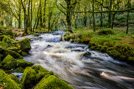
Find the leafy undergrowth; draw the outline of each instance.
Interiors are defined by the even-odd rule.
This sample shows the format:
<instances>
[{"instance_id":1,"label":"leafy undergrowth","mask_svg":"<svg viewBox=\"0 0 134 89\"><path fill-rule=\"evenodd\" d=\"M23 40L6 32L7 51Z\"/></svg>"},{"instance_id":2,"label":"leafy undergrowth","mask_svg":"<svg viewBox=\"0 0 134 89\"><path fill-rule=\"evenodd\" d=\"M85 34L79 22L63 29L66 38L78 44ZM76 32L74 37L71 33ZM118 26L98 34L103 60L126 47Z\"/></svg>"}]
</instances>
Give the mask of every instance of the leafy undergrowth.
<instances>
[{"instance_id":1,"label":"leafy undergrowth","mask_svg":"<svg viewBox=\"0 0 134 89\"><path fill-rule=\"evenodd\" d=\"M107 28L109 29L105 28L102 28L104 29L100 29L95 32L91 31L93 30L87 29L80 29L74 30L74 33L72 34L65 34L64 38L66 39L64 40L71 40L72 42L76 42L76 41L80 43L87 44L88 44L91 49L97 50L108 53L110 55L119 60L128 62L129 63L133 64L134 62L134 39L132 34L127 35L124 31L120 30L114 30Z\"/></svg>"}]
</instances>

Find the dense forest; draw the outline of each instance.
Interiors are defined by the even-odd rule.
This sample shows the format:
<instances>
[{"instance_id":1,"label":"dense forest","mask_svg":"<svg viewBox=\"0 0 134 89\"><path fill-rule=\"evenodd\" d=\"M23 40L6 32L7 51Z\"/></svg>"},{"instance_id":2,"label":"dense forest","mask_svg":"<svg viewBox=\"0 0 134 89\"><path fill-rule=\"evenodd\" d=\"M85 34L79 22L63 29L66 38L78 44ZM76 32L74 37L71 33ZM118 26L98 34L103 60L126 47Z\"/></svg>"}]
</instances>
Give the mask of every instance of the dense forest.
<instances>
[{"instance_id":1,"label":"dense forest","mask_svg":"<svg viewBox=\"0 0 134 89\"><path fill-rule=\"evenodd\" d=\"M33 32L37 29L41 30L42 29L46 30L47 28L49 31L54 30L64 29L70 31L71 33L73 28L75 28L76 29L80 27L86 27L90 26L93 27L94 31L99 27L106 27L110 28L119 27L127 27L126 29L126 33L130 32L129 31L129 28L132 29L131 27L134 23L133 22L134 17L133 19L134 13L133 15L134 5L133 7L134 1L132 0L84 0L11 0L1 0L0 3L0 7L1 11L0 16L0 25L3 26L18 28L24 28L25 35L31 32Z\"/></svg>"},{"instance_id":2,"label":"dense forest","mask_svg":"<svg viewBox=\"0 0 134 89\"><path fill-rule=\"evenodd\" d=\"M133 89L134 79L134 14L134 0L0 0L0 89Z\"/></svg>"}]
</instances>

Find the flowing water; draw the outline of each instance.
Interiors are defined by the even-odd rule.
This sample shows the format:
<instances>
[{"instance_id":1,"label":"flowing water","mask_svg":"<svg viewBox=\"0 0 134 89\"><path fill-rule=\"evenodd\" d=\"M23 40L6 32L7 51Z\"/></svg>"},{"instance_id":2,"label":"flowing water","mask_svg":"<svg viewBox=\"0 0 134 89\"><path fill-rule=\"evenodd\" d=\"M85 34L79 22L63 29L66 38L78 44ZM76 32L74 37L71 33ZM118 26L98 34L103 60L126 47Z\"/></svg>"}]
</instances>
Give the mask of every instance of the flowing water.
<instances>
[{"instance_id":1,"label":"flowing water","mask_svg":"<svg viewBox=\"0 0 134 89\"><path fill-rule=\"evenodd\" d=\"M55 75L56 75L63 80L67 82L71 85L72 85L74 89L134 89L134 70L133 66L131 66L125 63L121 62L115 60L107 54L96 51L90 50L87 45L72 43L64 41L60 41L63 33L65 33L61 31L56 32L41 34L37 37L32 36L28 36L28 37L33 38L31 42L32 50L31 48L30 55L25 57L24 58L24 59L33 63L36 65L40 65L50 71L53 71ZM87 52L89 52L92 54L85 57L82 55ZM24 39L22 38L17 38L20 39Z\"/></svg>"}]
</instances>

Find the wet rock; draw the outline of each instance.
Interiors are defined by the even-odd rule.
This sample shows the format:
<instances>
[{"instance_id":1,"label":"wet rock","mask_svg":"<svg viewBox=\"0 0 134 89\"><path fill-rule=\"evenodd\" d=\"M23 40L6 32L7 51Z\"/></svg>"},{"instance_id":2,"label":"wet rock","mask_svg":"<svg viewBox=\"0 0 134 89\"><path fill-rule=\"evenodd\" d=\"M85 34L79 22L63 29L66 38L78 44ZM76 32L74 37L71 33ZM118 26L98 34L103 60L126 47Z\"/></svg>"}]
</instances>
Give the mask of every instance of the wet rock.
<instances>
[{"instance_id":1,"label":"wet rock","mask_svg":"<svg viewBox=\"0 0 134 89\"><path fill-rule=\"evenodd\" d=\"M45 69L39 65L38 67L38 65L36 66L28 67L25 69L21 80L23 85L24 85L26 89L32 88L34 86L46 75L50 75L54 73L52 72L51 72Z\"/></svg>"},{"instance_id":2,"label":"wet rock","mask_svg":"<svg viewBox=\"0 0 134 89\"><path fill-rule=\"evenodd\" d=\"M33 64L33 63L26 61L22 59L15 60L17 61L17 67L20 67L24 68L30 66L34 65Z\"/></svg>"},{"instance_id":3,"label":"wet rock","mask_svg":"<svg viewBox=\"0 0 134 89\"><path fill-rule=\"evenodd\" d=\"M63 81L53 75L52 75L45 77L36 85L34 89L73 89L73 88Z\"/></svg>"},{"instance_id":4,"label":"wet rock","mask_svg":"<svg viewBox=\"0 0 134 89\"><path fill-rule=\"evenodd\" d=\"M91 55L91 53L89 52L87 52L83 54L83 57L90 57Z\"/></svg>"},{"instance_id":5,"label":"wet rock","mask_svg":"<svg viewBox=\"0 0 134 89\"><path fill-rule=\"evenodd\" d=\"M23 85L25 86L25 89L29 89L30 88L35 84L36 84L36 71L31 68L32 67L27 67L24 71L23 75L21 80Z\"/></svg>"},{"instance_id":6,"label":"wet rock","mask_svg":"<svg viewBox=\"0 0 134 89\"><path fill-rule=\"evenodd\" d=\"M30 39L26 38L26 39L21 40L17 42L19 44L22 51L23 52L29 53L30 49L31 51Z\"/></svg>"},{"instance_id":7,"label":"wet rock","mask_svg":"<svg viewBox=\"0 0 134 89\"><path fill-rule=\"evenodd\" d=\"M15 46L14 42L15 44L15 40L8 36L4 35L2 41L1 40L1 45L5 47L10 47Z\"/></svg>"},{"instance_id":8,"label":"wet rock","mask_svg":"<svg viewBox=\"0 0 134 89\"><path fill-rule=\"evenodd\" d=\"M17 78L14 74L9 74L9 77L17 83L19 83L17 84L21 83L19 79L18 80L18 76Z\"/></svg>"},{"instance_id":9,"label":"wet rock","mask_svg":"<svg viewBox=\"0 0 134 89\"><path fill-rule=\"evenodd\" d=\"M8 70L9 69L13 69L17 66L17 62L11 55L7 55L1 63L1 64L3 67L3 68Z\"/></svg>"},{"instance_id":10,"label":"wet rock","mask_svg":"<svg viewBox=\"0 0 134 89\"><path fill-rule=\"evenodd\" d=\"M20 85L18 84L13 80L2 70L0 70L0 88L3 89L22 89L18 86Z\"/></svg>"},{"instance_id":11,"label":"wet rock","mask_svg":"<svg viewBox=\"0 0 134 89\"><path fill-rule=\"evenodd\" d=\"M1 67L4 69L8 70L15 69L18 67L24 68L28 66L32 66L33 64L22 59L16 59L10 55L7 55L1 63Z\"/></svg>"}]
</instances>

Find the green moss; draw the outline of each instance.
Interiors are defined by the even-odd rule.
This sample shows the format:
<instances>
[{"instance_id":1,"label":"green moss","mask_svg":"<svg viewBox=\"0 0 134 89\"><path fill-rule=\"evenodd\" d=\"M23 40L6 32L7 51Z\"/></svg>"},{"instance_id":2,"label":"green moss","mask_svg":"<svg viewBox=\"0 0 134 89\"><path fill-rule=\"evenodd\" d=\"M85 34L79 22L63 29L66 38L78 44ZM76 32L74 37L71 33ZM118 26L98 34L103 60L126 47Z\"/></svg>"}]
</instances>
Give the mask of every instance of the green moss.
<instances>
[{"instance_id":1,"label":"green moss","mask_svg":"<svg viewBox=\"0 0 134 89\"><path fill-rule=\"evenodd\" d=\"M15 51L15 52L19 53L19 48L17 47L8 47L7 50Z\"/></svg>"},{"instance_id":2,"label":"green moss","mask_svg":"<svg viewBox=\"0 0 134 89\"><path fill-rule=\"evenodd\" d=\"M26 39L21 40L17 42L19 44L22 51L23 52L29 53L30 49L31 51L30 39L26 38Z\"/></svg>"},{"instance_id":3,"label":"green moss","mask_svg":"<svg viewBox=\"0 0 134 89\"><path fill-rule=\"evenodd\" d=\"M25 89L28 89L32 87L36 84L36 74L37 74L35 70L30 67L27 67L24 71L23 75L21 80L23 85L25 86Z\"/></svg>"},{"instance_id":4,"label":"green moss","mask_svg":"<svg viewBox=\"0 0 134 89\"><path fill-rule=\"evenodd\" d=\"M13 56L14 58L18 59L22 59L23 57L18 53L14 51L5 49L3 53L4 55L5 56L9 54Z\"/></svg>"},{"instance_id":5,"label":"green moss","mask_svg":"<svg viewBox=\"0 0 134 89\"><path fill-rule=\"evenodd\" d=\"M2 40L1 45L4 47L8 47L15 46L15 43L14 45L15 39L14 41L11 37L7 36L4 36Z\"/></svg>"},{"instance_id":6,"label":"green moss","mask_svg":"<svg viewBox=\"0 0 134 89\"><path fill-rule=\"evenodd\" d=\"M34 69L37 73L42 72L46 72L44 73L50 72L42 67L43 66L38 65L34 65L33 67L32 65L32 69Z\"/></svg>"},{"instance_id":7,"label":"green moss","mask_svg":"<svg viewBox=\"0 0 134 89\"><path fill-rule=\"evenodd\" d=\"M37 66L28 67L25 69L21 80L26 89L28 89L32 87L38 83L44 76L48 75L52 75L54 73L45 69L39 65L35 65Z\"/></svg>"},{"instance_id":8,"label":"green moss","mask_svg":"<svg viewBox=\"0 0 134 89\"><path fill-rule=\"evenodd\" d=\"M9 78L10 78L15 81L15 82L19 84L20 83L21 83L19 79L13 74L9 74Z\"/></svg>"},{"instance_id":9,"label":"green moss","mask_svg":"<svg viewBox=\"0 0 134 89\"><path fill-rule=\"evenodd\" d=\"M73 88L63 81L59 79L53 75L50 76L46 78L43 78L35 87L34 89L73 89Z\"/></svg>"},{"instance_id":10,"label":"green moss","mask_svg":"<svg viewBox=\"0 0 134 89\"><path fill-rule=\"evenodd\" d=\"M17 66L17 62L16 61L11 55L7 55L1 63L2 64L4 69L13 69Z\"/></svg>"},{"instance_id":11,"label":"green moss","mask_svg":"<svg viewBox=\"0 0 134 89\"><path fill-rule=\"evenodd\" d=\"M106 28L107 29L103 29L98 32L99 35L105 35L114 34L114 31L112 29Z\"/></svg>"},{"instance_id":12,"label":"green moss","mask_svg":"<svg viewBox=\"0 0 134 89\"><path fill-rule=\"evenodd\" d=\"M11 56L12 55L7 55L1 63L2 67L7 70L16 69L17 67L20 68L18 67L24 68L28 66L32 66L33 64L22 59L16 59Z\"/></svg>"},{"instance_id":13,"label":"green moss","mask_svg":"<svg viewBox=\"0 0 134 89\"><path fill-rule=\"evenodd\" d=\"M12 71L18 73L23 73L25 69L21 67L17 67L17 68Z\"/></svg>"},{"instance_id":14,"label":"green moss","mask_svg":"<svg viewBox=\"0 0 134 89\"><path fill-rule=\"evenodd\" d=\"M13 38L15 38L15 34L11 31L13 30L4 30L3 34L6 35L8 35L12 37Z\"/></svg>"},{"instance_id":15,"label":"green moss","mask_svg":"<svg viewBox=\"0 0 134 89\"><path fill-rule=\"evenodd\" d=\"M36 77L37 82L38 81L44 77L44 76L48 74L53 75L53 72L49 71L45 69L41 66L40 65L36 65L31 67L37 72Z\"/></svg>"},{"instance_id":16,"label":"green moss","mask_svg":"<svg viewBox=\"0 0 134 89\"><path fill-rule=\"evenodd\" d=\"M3 85L1 87L4 89L21 89L17 83L13 80L2 70L0 70L0 85Z\"/></svg>"},{"instance_id":17,"label":"green moss","mask_svg":"<svg viewBox=\"0 0 134 89\"><path fill-rule=\"evenodd\" d=\"M24 68L28 66L32 66L33 64L33 63L26 61L22 59L15 60L17 61L17 67L21 67Z\"/></svg>"}]
</instances>

